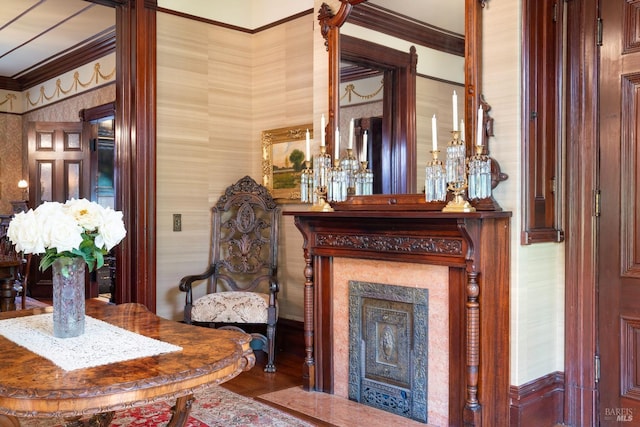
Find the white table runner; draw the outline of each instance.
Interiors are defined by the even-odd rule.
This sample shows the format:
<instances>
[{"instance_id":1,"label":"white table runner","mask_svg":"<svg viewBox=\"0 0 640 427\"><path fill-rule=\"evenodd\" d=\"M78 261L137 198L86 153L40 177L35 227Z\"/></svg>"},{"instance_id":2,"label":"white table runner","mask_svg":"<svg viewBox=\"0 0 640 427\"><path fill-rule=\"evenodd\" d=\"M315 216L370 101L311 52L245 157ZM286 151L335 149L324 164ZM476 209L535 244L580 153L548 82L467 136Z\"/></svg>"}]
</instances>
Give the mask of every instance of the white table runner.
<instances>
[{"instance_id":1,"label":"white table runner","mask_svg":"<svg viewBox=\"0 0 640 427\"><path fill-rule=\"evenodd\" d=\"M181 347L141 335L110 324L86 315L85 326L85 333L81 336L70 338L57 338L53 336L53 313L44 314L0 320L0 334L17 344L49 360L66 371L81 369L182 350Z\"/></svg>"}]
</instances>

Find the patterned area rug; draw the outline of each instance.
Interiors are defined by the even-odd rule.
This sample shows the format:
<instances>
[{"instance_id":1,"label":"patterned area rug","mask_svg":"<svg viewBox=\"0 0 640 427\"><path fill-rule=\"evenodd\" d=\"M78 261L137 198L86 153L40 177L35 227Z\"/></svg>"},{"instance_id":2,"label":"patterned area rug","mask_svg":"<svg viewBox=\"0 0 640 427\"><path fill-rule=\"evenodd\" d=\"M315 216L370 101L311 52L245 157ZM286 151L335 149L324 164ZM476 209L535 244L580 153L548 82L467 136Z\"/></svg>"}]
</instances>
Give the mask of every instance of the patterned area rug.
<instances>
[{"instance_id":1,"label":"patterned area rug","mask_svg":"<svg viewBox=\"0 0 640 427\"><path fill-rule=\"evenodd\" d=\"M272 407L229 391L221 387L213 387L205 391L195 394L196 399L186 425L188 427L313 427L313 425L285 413ZM138 408L117 412L110 426L126 426L147 427L166 426L171 416L170 408L172 403L158 403ZM20 418L20 425L26 427L50 427L63 425L62 420L43 420Z\"/></svg>"}]
</instances>

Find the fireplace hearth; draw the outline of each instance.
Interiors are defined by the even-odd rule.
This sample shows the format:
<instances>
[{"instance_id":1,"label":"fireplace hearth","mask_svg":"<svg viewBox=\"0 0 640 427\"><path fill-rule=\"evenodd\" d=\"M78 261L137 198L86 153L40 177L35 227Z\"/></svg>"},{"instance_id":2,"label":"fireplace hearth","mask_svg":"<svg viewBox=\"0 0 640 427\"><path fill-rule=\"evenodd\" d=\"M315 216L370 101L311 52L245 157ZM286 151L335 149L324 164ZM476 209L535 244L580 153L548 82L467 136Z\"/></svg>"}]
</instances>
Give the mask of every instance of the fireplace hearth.
<instances>
[{"instance_id":1,"label":"fireplace hearth","mask_svg":"<svg viewBox=\"0 0 640 427\"><path fill-rule=\"evenodd\" d=\"M349 281L349 399L408 418L426 423L428 411L427 404L428 364L428 290L408 287L356 281Z\"/></svg>"}]
</instances>

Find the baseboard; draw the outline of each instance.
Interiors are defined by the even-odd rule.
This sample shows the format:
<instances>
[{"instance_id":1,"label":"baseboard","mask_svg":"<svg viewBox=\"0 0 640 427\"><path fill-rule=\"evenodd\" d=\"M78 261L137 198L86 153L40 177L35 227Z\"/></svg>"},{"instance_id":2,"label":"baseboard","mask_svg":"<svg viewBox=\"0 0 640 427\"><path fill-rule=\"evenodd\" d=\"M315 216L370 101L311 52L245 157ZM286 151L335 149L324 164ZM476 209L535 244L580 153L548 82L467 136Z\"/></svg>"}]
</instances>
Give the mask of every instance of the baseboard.
<instances>
[{"instance_id":1,"label":"baseboard","mask_svg":"<svg viewBox=\"0 0 640 427\"><path fill-rule=\"evenodd\" d=\"M523 385L510 387L510 423L511 427L537 427L554 426L563 422L564 388L564 372L554 372Z\"/></svg>"},{"instance_id":2,"label":"baseboard","mask_svg":"<svg viewBox=\"0 0 640 427\"><path fill-rule=\"evenodd\" d=\"M284 352L298 356L304 357L305 353L304 336L304 324L303 322L280 318L277 323L276 340L276 346L277 352Z\"/></svg>"}]
</instances>

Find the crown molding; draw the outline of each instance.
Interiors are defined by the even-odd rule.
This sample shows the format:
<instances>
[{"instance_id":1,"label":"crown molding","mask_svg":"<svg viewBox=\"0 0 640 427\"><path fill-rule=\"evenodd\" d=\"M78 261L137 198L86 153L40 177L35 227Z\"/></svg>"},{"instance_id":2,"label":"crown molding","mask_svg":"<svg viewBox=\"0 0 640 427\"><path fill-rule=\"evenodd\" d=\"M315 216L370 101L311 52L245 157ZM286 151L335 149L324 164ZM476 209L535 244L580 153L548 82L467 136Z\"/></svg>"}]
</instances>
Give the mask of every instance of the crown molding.
<instances>
[{"instance_id":1,"label":"crown molding","mask_svg":"<svg viewBox=\"0 0 640 427\"><path fill-rule=\"evenodd\" d=\"M15 79L7 77L0 77L0 89L15 91L23 91L54 78L90 62L101 58L111 53L115 52L116 44L115 28L98 38L77 49L49 62L46 59L38 68Z\"/></svg>"},{"instance_id":2,"label":"crown molding","mask_svg":"<svg viewBox=\"0 0 640 427\"><path fill-rule=\"evenodd\" d=\"M424 23L402 15L392 13L386 9L364 3L352 9L348 19L349 23L373 30L417 44L459 56L465 56L465 44L464 35L456 34Z\"/></svg>"}]
</instances>

